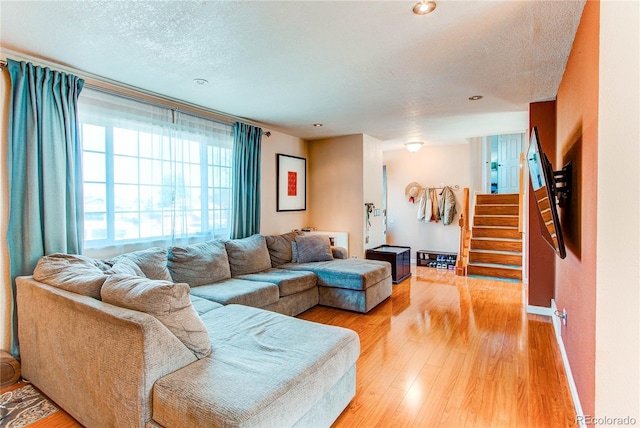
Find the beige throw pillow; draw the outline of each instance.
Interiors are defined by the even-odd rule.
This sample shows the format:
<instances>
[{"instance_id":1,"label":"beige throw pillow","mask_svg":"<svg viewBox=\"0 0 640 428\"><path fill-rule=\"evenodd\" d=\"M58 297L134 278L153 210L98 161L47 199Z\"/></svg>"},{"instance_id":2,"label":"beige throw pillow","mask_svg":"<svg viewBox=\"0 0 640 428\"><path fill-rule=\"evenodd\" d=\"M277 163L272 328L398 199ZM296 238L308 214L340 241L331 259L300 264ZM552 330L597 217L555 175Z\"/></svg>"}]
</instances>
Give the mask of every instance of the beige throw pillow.
<instances>
[{"instance_id":1,"label":"beige throw pillow","mask_svg":"<svg viewBox=\"0 0 640 428\"><path fill-rule=\"evenodd\" d=\"M286 263L293 262L292 258L293 256L291 243L295 243L296 236L302 235L300 232L291 232L278 235L265 236L265 238L271 261L272 267L276 267ZM295 256L297 259L297 254Z\"/></svg>"},{"instance_id":2,"label":"beige throw pillow","mask_svg":"<svg viewBox=\"0 0 640 428\"><path fill-rule=\"evenodd\" d=\"M260 272L271 268L271 260L265 239L262 235L256 234L246 238L232 240L225 242L227 254L232 277Z\"/></svg>"},{"instance_id":3,"label":"beige throw pillow","mask_svg":"<svg viewBox=\"0 0 640 428\"><path fill-rule=\"evenodd\" d=\"M109 269L105 271L105 274L111 275L112 274L125 274L133 276L146 277L142 270L140 268L133 260L123 257L117 259L117 261Z\"/></svg>"},{"instance_id":4,"label":"beige throw pillow","mask_svg":"<svg viewBox=\"0 0 640 428\"><path fill-rule=\"evenodd\" d=\"M296 237L296 241L298 257L298 263L316 262L333 260L333 255L331 249L330 240L328 236L322 235L307 235L305 236L300 236Z\"/></svg>"},{"instance_id":5,"label":"beige throw pillow","mask_svg":"<svg viewBox=\"0 0 640 428\"><path fill-rule=\"evenodd\" d=\"M167 267L167 250L157 247L149 248L149 249L127 253L121 255L112 260L115 265L120 259L125 258L134 262L144 274L144 276L150 279L171 281L172 279L171 275Z\"/></svg>"},{"instance_id":6,"label":"beige throw pillow","mask_svg":"<svg viewBox=\"0 0 640 428\"><path fill-rule=\"evenodd\" d=\"M211 353L211 344L206 327L198 315L191 302L189 294L190 289L189 284L143 278L120 274L109 276L102 288L101 292L102 300L107 303L126 308L147 313L155 317L163 324L200 359L205 357Z\"/></svg>"},{"instance_id":7,"label":"beige throw pillow","mask_svg":"<svg viewBox=\"0 0 640 428\"><path fill-rule=\"evenodd\" d=\"M231 277L229 262L224 242L215 240L181 247L177 246L169 248L168 255L168 265L173 281L186 283L193 287L201 285L207 285L227 279Z\"/></svg>"},{"instance_id":8,"label":"beige throw pillow","mask_svg":"<svg viewBox=\"0 0 640 428\"><path fill-rule=\"evenodd\" d=\"M50 255L41 257L37 264L33 275L35 280L68 291L98 299L100 299L100 290L107 277L102 269L104 267L102 262L84 256L59 253L55 253Z\"/></svg>"}]
</instances>

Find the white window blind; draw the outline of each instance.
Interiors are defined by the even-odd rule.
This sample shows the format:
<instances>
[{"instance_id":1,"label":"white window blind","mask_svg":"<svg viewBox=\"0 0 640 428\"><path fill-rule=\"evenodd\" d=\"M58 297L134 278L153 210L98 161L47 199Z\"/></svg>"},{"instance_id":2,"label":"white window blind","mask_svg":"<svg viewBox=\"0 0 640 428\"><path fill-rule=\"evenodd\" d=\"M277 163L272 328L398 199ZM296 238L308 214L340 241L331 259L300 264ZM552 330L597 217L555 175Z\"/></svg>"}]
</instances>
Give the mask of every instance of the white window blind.
<instances>
[{"instance_id":1,"label":"white window blind","mask_svg":"<svg viewBox=\"0 0 640 428\"><path fill-rule=\"evenodd\" d=\"M84 253L95 256L113 254L138 248L228 237L231 213L232 126L154 105L85 88L79 99L80 132L83 150L84 230Z\"/></svg>"}]
</instances>

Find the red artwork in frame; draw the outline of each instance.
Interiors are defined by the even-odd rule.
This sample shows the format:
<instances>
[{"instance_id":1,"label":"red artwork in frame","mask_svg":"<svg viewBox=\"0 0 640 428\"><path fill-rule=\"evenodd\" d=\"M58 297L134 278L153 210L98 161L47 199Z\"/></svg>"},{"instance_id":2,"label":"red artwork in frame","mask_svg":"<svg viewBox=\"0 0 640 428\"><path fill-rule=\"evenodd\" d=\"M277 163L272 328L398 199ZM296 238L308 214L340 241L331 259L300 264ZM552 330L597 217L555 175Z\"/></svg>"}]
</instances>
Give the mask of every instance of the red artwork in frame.
<instances>
[{"instance_id":1,"label":"red artwork in frame","mask_svg":"<svg viewBox=\"0 0 640 428\"><path fill-rule=\"evenodd\" d=\"M306 159L299 157L281 154L276 154L277 166L277 198L276 211L302 211L306 210Z\"/></svg>"},{"instance_id":2,"label":"red artwork in frame","mask_svg":"<svg viewBox=\"0 0 640 428\"><path fill-rule=\"evenodd\" d=\"M297 196L297 172L293 171L288 171L288 190L287 192L288 196Z\"/></svg>"}]
</instances>

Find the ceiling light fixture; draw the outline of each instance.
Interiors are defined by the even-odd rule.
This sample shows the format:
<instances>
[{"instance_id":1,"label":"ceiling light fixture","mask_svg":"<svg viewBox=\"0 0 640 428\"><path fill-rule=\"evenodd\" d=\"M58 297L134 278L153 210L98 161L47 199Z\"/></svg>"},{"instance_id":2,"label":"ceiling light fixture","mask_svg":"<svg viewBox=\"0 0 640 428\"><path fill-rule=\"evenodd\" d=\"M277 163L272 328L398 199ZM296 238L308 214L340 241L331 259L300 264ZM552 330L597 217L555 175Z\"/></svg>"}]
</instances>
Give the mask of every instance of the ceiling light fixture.
<instances>
[{"instance_id":1,"label":"ceiling light fixture","mask_svg":"<svg viewBox=\"0 0 640 428\"><path fill-rule=\"evenodd\" d=\"M206 79L200 78L196 78L192 80L194 81L193 82L198 85L204 85L209 83Z\"/></svg>"},{"instance_id":2,"label":"ceiling light fixture","mask_svg":"<svg viewBox=\"0 0 640 428\"><path fill-rule=\"evenodd\" d=\"M321 127L324 125L321 123L314 123L313 126L316 127Z\"/></svg>"},{"instance_id":3,"label":"ceiling light fixture","mask_svg":"<svg viewBox=\"0 0 640 428\"><path fill-rule=\"evenodd\" d=\"M405 147L406 147L408 151L414 153L419 151L424 143L422 142L417 141L415 142L411 142L405 143Z\"/></svg>"},{"instance_id":4,"label":"ceiling light fixture","mask_svg":"<svg viewBox=\"0 0 640 428\"><path fill-rule=\"evenodd\" d=\"M425 15L430 13L434 11L435 10L437 5L435 1L428 1L422 0L415 4L413 8L413 13L417 15Z\"/></svg>"},{"instance_id":5,"label":"ceiling light fixture","mask_svg":"<svg viewBox=\"0 0 640 428\"><path fill-rule=\"evenodd\" d=\"M472 101L476 101L481 99L484 97L480 95L475 95L468 98L468 99Z\"/></svg>"}]
</instances>

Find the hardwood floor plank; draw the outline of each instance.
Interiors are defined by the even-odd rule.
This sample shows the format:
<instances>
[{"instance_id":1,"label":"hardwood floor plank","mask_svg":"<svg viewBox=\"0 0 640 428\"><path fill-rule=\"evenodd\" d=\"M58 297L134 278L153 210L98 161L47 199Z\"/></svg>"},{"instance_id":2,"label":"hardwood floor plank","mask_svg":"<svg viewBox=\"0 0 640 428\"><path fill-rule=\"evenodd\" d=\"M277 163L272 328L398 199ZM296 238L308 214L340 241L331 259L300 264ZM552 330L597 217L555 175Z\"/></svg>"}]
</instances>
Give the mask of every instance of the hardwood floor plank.
<instances>
[{"instance_id":1,"label":"hardwood floor plank","mask_svg":"<svg viewBox=\"0 0 640 428\"><path fill-rule=\"evenodd\" d=\"M390 387L382 401L378 404L376 412L371 414L369 418L364 418L360 426L365 427L372 427L372 426L384 428L389 427L393 425L394 415L405 396L407 391L398 388Z\"/></svg>"},{"instance_id":2,"label":"hardwood floor plank","mask_svg":"<svg viewBox=\"0 0 640 428\"><path fill-rule=\"evenodd\" d=\"M545 317L526 314L522 283L478 278L458 277L452 272L413 266L411 279L395 286L391 297L376 308L370 316L355 313L331 318L331 323L352 328L360 334L362 351L358 366L357 390L355 399L335 423L333 427L508 427L575 426L575 414L551 322ZM318 322L324 317L322 308L315 308L300 317Z\"/></svg>"},{"instance_id":3,"label":"hardwood floor plank","mask_svg":"<svg viewBox=\"0 0 640 428\"><path fill-rule=\"evenodd\" d=\"M33 423L29 425L28 424L29 428L78 428L83 427L79 423L65 412L63 411L59 411L47 417Z\"/></svg>"},{"instance_id":4,"label":"hardwood floor plank","mask_svg":"<svg viewBox=\"0 0 640 428\"><path fill-rule=\"evenodd\" d=\"M440 369L434 382L425 398L420 412L414 421L413 427L423 427L438 426L443 417L445 409L451 397L451 394L459 380L460 369L467 355L452 350L449 354L444 364ZM460 379L460 382L465 382L465 379Z\"/></svg>"},{"instance_id":5,"label":"hardwood floor plank","mask_svg":"<svg viewBox=\"0 0 640 428\"><path fill-rule=\"evenodd\" d=\"M426 399L432 386L440 371L440 367L425 364L420 372L406 393L403 399L394 413L394 423L389 426L398 427L412 427L415 420L417 418L426 402Z\"/></svg>"},{"instance_id":6,"label":"hardwood floor plank","mask_svg":"<svg viewBox=\"0 0 640 428\"><path fill-rule=\"evenodd\" d=\"M433 351L434 347L427 343L421 343L410 341L404 346L413 347L415 356L410 359L397 371L392 387L402 390L406 392L409 390L426 364L429 357Z\"/></svg>"}]
</instances>

